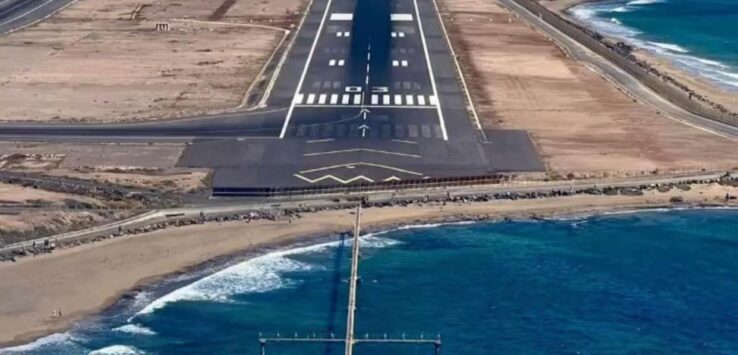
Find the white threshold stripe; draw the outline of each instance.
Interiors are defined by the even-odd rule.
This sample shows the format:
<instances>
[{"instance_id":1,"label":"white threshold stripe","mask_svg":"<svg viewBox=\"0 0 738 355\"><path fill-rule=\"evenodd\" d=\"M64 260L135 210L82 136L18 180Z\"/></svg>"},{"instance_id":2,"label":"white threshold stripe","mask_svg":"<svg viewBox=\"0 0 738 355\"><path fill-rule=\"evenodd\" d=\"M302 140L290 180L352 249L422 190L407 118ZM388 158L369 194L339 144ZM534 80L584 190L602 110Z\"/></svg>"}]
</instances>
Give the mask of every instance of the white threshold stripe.
<instances>
[{"instance_id":1,"label":"white threshold stripe","mask_svg":"<svg viewBox=\"0 0 738 355\"><path fill-rule=\"evenodd\" d=\"M343 105L352 107L363 103L363 94L357 93L347 93L343 94L333 93L300 93L294 97L293 103L297 106L306 106L329 105L339 107ZM371 94L367 94L373 107L391 106L395 107L400 106L423 106L432 107L437 105L437 100L435 96L431 95L409 94Z\"/></svg>"},{"instance_id":2,"label":"white threshold stripe","mask_svg":"<svg viewBox=\"0 0 738 355\"><path fill-rule=\"evenodd\" d=\"M350 21L354 18L352 13L332 13L330 17L331 22L332 21Z\"/></svg>"},{"instance_id":3,"label":"white threshold stripe","mask_svg":"<svg viewBox=\"0 0 738 355\"><path fill-rule=\"evenodd\" d=\"M390 16L391 21L413 21L413 17L412 14L408 13L391 13Z\"/></svg>"},{"instance_id":4,"label":"white threshold stripe","mask_svg":"<svg viewBox=\"0 0 738 355\"><path fill-rule=\"evenodd\" d=\"M433 73L433 69L431 64L422 22L419 11L417 0L413 0L414 7L422 44L424 52L426 59L427 66L434 95L430 98L433 105L435 105L439 117L439 121L442 132L443 139L447 141L448 139L448 135L443 114L440 103L438 101L438 93L435 81L435 77ZM435 103L432 102L435 100Z\"/></svg>"},{"instance_id":5,"label":"white threshold stripe","mask_svg":"<svg viewBox=\"0 0 738 355\"><path fill-rule=\"evenodd\" d=\"M320 38L333 0L328 0L318 29L310 51L297 86L295 90L295 94L292 96L296 96L302 91L302 87L309 67L310 66L315 49ZM285 137L295 106L294 99L287 113L284 124L280 133L280 139L283 139Z\"/></svg>"},{"instance_id":6,"label":"white threshold stripe","mask_svg":"<svg viewBox=\"0 0 738 355\"><path fill-rule=\"evenodd\" d=\"M363 108L361 107L370 108L380 108L403 109L416 109L435 110L437 107L428 105L424 106L414 105L416 106L398 105L371 105L363 104L336 105L324 104L326 105L310 104L300 104L295 107L302 108Z\"/></svg>"}]
</instances>

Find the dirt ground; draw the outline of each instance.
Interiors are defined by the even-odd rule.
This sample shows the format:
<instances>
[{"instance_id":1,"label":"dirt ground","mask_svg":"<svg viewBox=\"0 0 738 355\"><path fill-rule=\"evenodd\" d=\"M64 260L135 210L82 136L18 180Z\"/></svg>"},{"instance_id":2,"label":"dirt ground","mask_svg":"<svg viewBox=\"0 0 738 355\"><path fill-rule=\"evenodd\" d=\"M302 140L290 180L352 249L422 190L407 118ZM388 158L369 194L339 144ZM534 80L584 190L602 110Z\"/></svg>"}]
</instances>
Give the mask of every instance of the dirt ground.
<instances>
[{"instance_id":1,"label":"dirt ground","mask_svg":"<svg viewBox=\"0 0 738 355\"><path fill-rule=\"evenodd\" d=\"M468 83L484 126L523 129L529 131L549 168L556 172L591 173L605 175L620 175L637 171L697 169L719 169L738 166L738 143L685 125L661 116L653 110L635 101L592 70L568 58L554 43L522 22L491 0L441 0L441 10L467 78L475 78Z\"/></svg>"},{"instance_id":2,"label":"dirt ground","mask_svg":"<svg viewBox=\"0 0 738 355\"><path fill-rule=\"evenodd\" d=\"M248 88L284 35L284 29L297 23L304 0L280 0L273 2L254 0L183 0L175 2L158 0L80 0L50 19L21 31L0 37L0 121L125 121L165 119L238 107L242 102ZM169 23L171 31L155 31L156 23ZM275 26L274 28L258 27L253 25Z\"/></svg>"},{"instance_id":3,"label":"dirt ground","mask_svg":"<svg viewBox=\"0 0 738 355\"><path fill-rule=\"evenodd\" d=\"M205 188L210 171L206 169L191 169L174 167L186 145L182 144L84 143L0 142L0 170L43 173L47 175L77 178L130 186L148 188L155 188L161 191L186 192Z\"/></svg>"},{"instance_id":4,"label":"dirt ground","mask_svg":"<svg viewBox=\"0 0 738 355\"><path fill-rule=\"evenodd\" d=\"M23 239L28 235L37 233L39 235L64 231L79 226L94 224L106 220L104 216L93 211L82 212L60 209L72 205L98 208L106 206L103 202L92 198L68 194L53 192L32 188L0 183L0 245L7 244ZM18 207L34 207L20 211Z\"/></svg>"}]
</instances>

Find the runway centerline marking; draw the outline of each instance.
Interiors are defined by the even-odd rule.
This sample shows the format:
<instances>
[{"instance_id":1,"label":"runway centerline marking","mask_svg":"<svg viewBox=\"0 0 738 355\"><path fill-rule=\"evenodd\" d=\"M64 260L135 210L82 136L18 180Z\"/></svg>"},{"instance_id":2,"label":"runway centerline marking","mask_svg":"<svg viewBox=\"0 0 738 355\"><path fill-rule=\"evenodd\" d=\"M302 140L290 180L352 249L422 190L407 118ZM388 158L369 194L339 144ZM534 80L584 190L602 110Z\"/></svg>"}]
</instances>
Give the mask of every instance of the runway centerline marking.
<instances>
[{"instance_id":1,"label":"runway centerline marking","mask_svg":"<svg viewBox=\"0 0 738 355\"><path fill-rule=\"evenodd\" d=\"M315 49L322 34L324 25L326 21L333 0L327 0L327 3L320 24L304 67L293 97L297 96L300 92L305 79L305 77L312 61ZM280 139L284 138L295 107L295 102L293 100L287 113L284 124L280 133Z\"/></svg>"}]
</instances>

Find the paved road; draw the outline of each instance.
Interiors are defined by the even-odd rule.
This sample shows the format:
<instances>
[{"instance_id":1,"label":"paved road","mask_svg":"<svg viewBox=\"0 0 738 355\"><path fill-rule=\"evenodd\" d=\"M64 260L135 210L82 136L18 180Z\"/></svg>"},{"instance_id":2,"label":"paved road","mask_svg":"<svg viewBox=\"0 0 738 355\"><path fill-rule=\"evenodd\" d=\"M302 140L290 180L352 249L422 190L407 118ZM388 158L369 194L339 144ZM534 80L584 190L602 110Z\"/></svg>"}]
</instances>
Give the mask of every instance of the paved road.
<instances>
[{"instance_id":1,"label":"paved road","mask_svg":"<svg viewBox=\"0 0 738 355\"><path fill-rule=\"evenodd\" d=\"M44 19L73 1L74 0L0 0L0 35L10 32Z\"/></svg>"},{"instance_id":2,"label":"paved road","mask_svg":"<svg viewBox=\"0 0 738 355\"><path fill-rule=\"evenodd\" d=\"M498 0L505 6L519 14L524 20L540 29L565 48L570 55L576 60L591 66L618 84L641 102L654 108L666 116L697 128L705 130L732 139L738 139L738 127L727 125L692 113L676 105L660 96L635 78L611 62L591 51L581 44L558 30L520 5L514 0Z\"/></svg>"}]
</instances>

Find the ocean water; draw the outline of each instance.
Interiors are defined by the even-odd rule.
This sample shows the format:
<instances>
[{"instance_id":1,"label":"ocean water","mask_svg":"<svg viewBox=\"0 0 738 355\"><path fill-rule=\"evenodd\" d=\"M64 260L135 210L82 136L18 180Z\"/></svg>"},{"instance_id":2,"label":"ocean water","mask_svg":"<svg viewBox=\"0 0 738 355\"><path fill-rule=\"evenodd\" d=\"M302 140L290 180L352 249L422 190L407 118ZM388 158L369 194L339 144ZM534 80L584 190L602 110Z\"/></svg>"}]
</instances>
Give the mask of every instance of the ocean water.
<instances>
[{"instance_id":1,"label":"ocean water","mask_svg":"<svg viewBox=\"0 0 738 355\"><path fill-rule=\"evenodd\" d=\"M357 333L387 334L432 337L442 334L444 354L738 354L738 210L687 210L614 214L589 218L423 226L364 236L357 317ZM284 334L344 333L350 244L340 241L268 253L172 279L123 301L100 316L78 325L75 329L0 353L25 354L258 354L257 338L260 331ZM433 348L419 346L358 344L356 354L433 354ZM316 344L269 346L266 354L342 354L342 347Z\"/></svg>"},{"instance_id":2,"label":"ocean water","mask_svg":"<svg viewBox=\"0 0 738 355\"><path fill-rule=\"evenodd\" d=\"M705 79L725 89L738 92L738 0L616 0L587 3L568 10L574 17L592 26L603 34L623 39L636 46L646 49L667 59L680 68Z\"/></svg>"}]
</instances>

